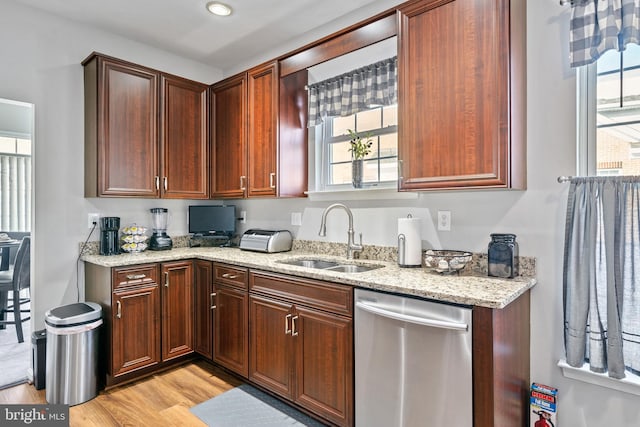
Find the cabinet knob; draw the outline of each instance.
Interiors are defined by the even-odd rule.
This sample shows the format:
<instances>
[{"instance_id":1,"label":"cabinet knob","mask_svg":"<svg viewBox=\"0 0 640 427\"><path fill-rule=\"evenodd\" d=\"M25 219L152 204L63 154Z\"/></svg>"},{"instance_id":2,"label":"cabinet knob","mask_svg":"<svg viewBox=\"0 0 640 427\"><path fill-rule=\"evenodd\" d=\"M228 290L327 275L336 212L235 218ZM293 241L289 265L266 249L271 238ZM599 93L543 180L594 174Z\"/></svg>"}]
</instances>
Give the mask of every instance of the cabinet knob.
<instances>
[{"instance_id":1,"label":"cabinet knob","mask_svg":"<svg viewBox=\"0 0 640 427\"><path fill-rule=\"evenodd\" d=\"M168 178L165 176L163 179L163 183L164 191L166 192L168 188Z\"/></svg>"},{"instance_id":2,"label":"cabinet knob","mask_svg":"<svg viewBox=\"0 0 640 427\"><path fill-rule=\"evenodd\" d=\"M275 173L271 172L269 176L270 184L270 188L276 189L275 180Z\"/></svg>"},{"instance_id":3,"label":"cabinet knob","mask_svg":"<svg viewBox=\"0 0 640 427\"><path fill-rule=\"evenodd\" d=\"M299 316L297 315L293 317L292 316L291 325L292 325L291 330L291 335L294 336L298 336L298 332L296 326L296 321L298 320Z\"/></svg>"},{"instance_id":4,"label":"cabinet knob","mask_svg":"<svg viewBox=\"0 0 640 427\"><path fill-rule=\"evenodd\" d=\"M246 176L240 176L240 188L242 191L246 190Z\"/></svg>"},{"instance_id":5,"label":"cabinet knob","mask_svg":"<svg viewBox=\"0 0 640 427\"><path fill-rule=\"evenodd\" d=\"M121 301L117 301L116 300L117 308L116 318L120 319L122 316L121 308L122 309Z\"/></svg>"},{"instance_id":6,"label":"cabinet knob","mask_svg":"<svg viewBox=\"0 0 640 427\"><path fill-rule=\"evenodd\" d=\"M169 286L169 272L166 272L164 273L165 277L165 282L164 286L168 288Z\"/></svg>"},{"instance_id":7,"label":"cabinet knob","mask_svg":"<svg viewBox=\"0 0 640 427\"><path fill-rule=\"evenodd\" d=\"M157 190L161 189L159 187L159 176L155 176L155 184L156 190Z\"/></svg>"}]
</instances>

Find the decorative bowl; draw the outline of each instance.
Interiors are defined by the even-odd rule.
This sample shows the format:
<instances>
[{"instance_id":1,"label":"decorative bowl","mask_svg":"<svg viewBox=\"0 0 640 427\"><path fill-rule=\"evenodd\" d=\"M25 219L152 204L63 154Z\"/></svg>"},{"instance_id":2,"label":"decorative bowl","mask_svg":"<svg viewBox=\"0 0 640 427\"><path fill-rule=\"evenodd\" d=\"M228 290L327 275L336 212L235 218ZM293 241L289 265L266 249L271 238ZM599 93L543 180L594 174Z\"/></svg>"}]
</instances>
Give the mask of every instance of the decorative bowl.
<instances>
[{"instance_id":1,"label":"decorative bowl","mask_svg":"<svg viewBox=\"0 0 640 427\"><path fill-rule=\"evenodd\" d=\"M451 274L456 273L465 267L467 263L471 261L472 257L471 253L466 251L452 250L430 250L425 250L424 257L424 263L425 267L433 271L444 274Z\"/></svg>"}]
</instances>

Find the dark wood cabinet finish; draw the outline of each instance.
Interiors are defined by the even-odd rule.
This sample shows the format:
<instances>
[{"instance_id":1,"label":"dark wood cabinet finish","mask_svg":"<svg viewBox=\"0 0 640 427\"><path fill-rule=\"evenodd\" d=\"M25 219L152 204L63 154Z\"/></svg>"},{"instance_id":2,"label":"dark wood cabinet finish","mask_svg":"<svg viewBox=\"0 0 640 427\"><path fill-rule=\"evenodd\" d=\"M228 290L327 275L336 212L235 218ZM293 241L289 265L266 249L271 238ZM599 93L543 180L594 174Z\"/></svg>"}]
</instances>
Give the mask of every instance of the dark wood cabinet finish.
<instances>
[{"instance_id":1,"label":"dark wood cabinet finish","mask_svg":"<svg viewBox=\"0 0 640 427\"><path fill-rule=\"evenodd\" d=\"M211 196L216 199L223 198L241 198L245 197L247 185L246 166L246 122L247 118L246 103L246 73L225 80L212 86L211 91L211 111L212 157L211 161L212 171Z\"/></svg>"},{"instance_id":2,"label":"dark wood cabinet finish","mask_svg":"<svg viewBox=\"0 0 640 427\"><path fill-rule=\"evenodd\" d=\"M85 197L116 196L157 197L159 193L155 181L158 171L158 123L157 114L159 79L158 74L152 70L114 59L100 56L92 56L89 61L84 63L85 79Z\"/></svg>"},{"instance_id":3,"label":"dark wood cabinet finish","mask_svg":"<svg viewBox=\"0 0 640 427\"><path fill-rule=\"evenodd\" d=\"M162 75L161 80L161 150L162 180L161 191L162 197L168 198L191 199L207 199L209 195L208 186L209 177L208 170L209 145L208 134L208 86L203 84L171 76Z\"/></svg>"},{"instance_id":4,"label":"dark wood cabinet finish","mask_svg":"<svg viewBox=\"0 0 640 427\"><path fill-rule=\"evenodd\" d=\"M213 266L211 261L195 260L194 265L194 351L209 360L213 360L213 311L214 301L213 278Z\"/></svg>"},{"instance_id":5,"label":"dark wood cabinet finish","mask_svg":"<svg viewBox=\"0 0 640 427\"><path fill-rule=\"evenodd\" d=\"M162 318L162 360L166 361L193 352L193 268L192 261L176 261L178 262L165 263L161 264L162 282L161 290Z\"/></svg>"},{"instance_id":6,"label":"dark wood cabinet finish","mask_svg":"<svg viewBox=\"0 0 640 427\"><path fill-rule=\"evenodd\" d=\"M213 361L246 378L249 376L249 309L247 285L248 275L247 269L218 263L214 263L214 295L213 299L214 323L214 348Z\"/></svg>"},{"instance_id":7,"label":"dark wood cabinet finish","mask_svg":"<svg viewBox=\"0 0 640 427\"><path fill-rule=\"evenodd\" d=\"M86 299L100 304L103 310L103 322L100 344L104 359L101 367L104 371L100 378L108 387L142 371L153 369L161 363L160 311L159 267L156 263L124 267L110 268L86 263L85 268L86 287L85 292Z\"/></svg>"},{"instance_id":8,"label":"dark wood cabinet finish","mask_svg":"<svg viewBox=\"0 0 640 427\"><path fill-rule=\"evenodd\" d=\"M492 309L480 307L473 307L473 336L472 340L473 354L474 427L524 426L528 425L529 415L530 357L530 292L528 291L503 309Z\"/></svg>"},{"instance_id":9,"label":"dark wood cabinet finish","mask_svg":"<svg viewBox=\"0 0 640 427\"><path fill-rule=\"evenodd\" d=\"M524 121L524 53L523 38L514 32L524 32L523 0L422 0L401 6L398 13L399 127L400 190L415 190L469 188L525 188L526 175Z\"/></svg>"},{"instance_id":10,"label":"dark wood cabinet finish","mask_svg":"<svg viewBox=\"0 0 640 427\"><path fill-rule=\"evenodd\" d=\"M94 53L83 62L85 90L85 197L129 197L197 199L208 198L208 86L100 54Z\"/></svg>"},{"instance_id":11,"label":"dark wood cabinet finish","mask_svg":"<svg viewBox=\"0 0 640 427\"><path fill-rule=\"evenodd\" d=\"M249 378L256 383L337 425L346 426L353 425L353 360L352 287L313 280L309 280L271 273L250 271L249 277L250 333L250 363Z\"/></svg>"},{"instance_id":12,"label":"dark wood cabinet finish","mask_svg":"<svg viewBox=\"0 0 640 427\"><path fill-rule=\"evenodd\" d=\"M277 63L273 62L262 66L251 69L247 74L248 86L248 166L248 197L276 196L278 135L277 131L278 107L278 80Z\"/></svg>"}]
</instances>

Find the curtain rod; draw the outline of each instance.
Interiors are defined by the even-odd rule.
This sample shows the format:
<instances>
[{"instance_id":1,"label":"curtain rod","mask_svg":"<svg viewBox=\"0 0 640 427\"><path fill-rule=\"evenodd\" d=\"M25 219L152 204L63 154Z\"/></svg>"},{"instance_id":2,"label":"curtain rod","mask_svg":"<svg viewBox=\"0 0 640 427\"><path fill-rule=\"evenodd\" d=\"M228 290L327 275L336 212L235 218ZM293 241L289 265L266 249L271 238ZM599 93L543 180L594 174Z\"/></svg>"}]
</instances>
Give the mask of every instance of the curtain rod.
<instances>
[{"instance_id":1,"label":"curtain rod","mask_svg":"<svg viewBox=\"0 0 640 427\"><path fill-rule=\"evenodd\" d=\"M559 0L560 5L563 6L568 4L572 5L574 4L574 0Z\"/></svg>"},{"instance_id":2,"label":"curtain rod","mask_svg":"<svg viewBox=\"0 0 640 427\"><path fill-rule=\"evenodd\" d=\"M570 181L574 178L571 176L559 176L557 179L558 183L565 183Z\"/></svg>"}]
</instances>

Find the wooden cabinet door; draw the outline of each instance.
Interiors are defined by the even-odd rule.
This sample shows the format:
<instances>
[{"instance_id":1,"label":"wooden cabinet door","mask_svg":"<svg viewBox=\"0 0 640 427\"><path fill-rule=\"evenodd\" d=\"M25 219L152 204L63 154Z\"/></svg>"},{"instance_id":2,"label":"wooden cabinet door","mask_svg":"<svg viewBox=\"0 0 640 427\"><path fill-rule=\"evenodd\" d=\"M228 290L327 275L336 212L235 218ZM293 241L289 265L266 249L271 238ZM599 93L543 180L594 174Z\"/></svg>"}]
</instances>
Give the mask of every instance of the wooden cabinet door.
<instances>
[{"instance_id":1,"label":"wooden cabinet door","mask_svg":"<svg viewBox=\"0 0 640 427\"><path fill-rule=\"evenodd\" d=\"M163 75L161 79L161 161L162 168L161 179L161 195L165 198L190 199L208 199L208 125L207 121L208 101L208 86L188 80L176 77Z\"/></svg>"},{"instance_id":2,"label":"wooden cabinet door","mask_svg":"<svg viewBox=\"0 0 640 427\"><path fill-rule=\"evenodd\" d=\"M278 81L277 62L273 62L250 70L247 75L248 87L248 197L276 196L277 160L278 138L277 128L278 108ZM304 165L287 165L291 167L301 167Z\"/></svg>"},{"instance_id":3,"label":"wooden cabinet door","mask_svg":"<svg viewBox=\"0 0 640 427\"><path fill-rule=\"evenodd\" d=\"M246 75L243 74L230 78L212 86L211 95L211 110L212 157L211 161L212 173L211 194L212 198L243 198L246 193L247 180L246 165Z\"/></svg>"},{"instance_id":4,"label":"wooden cabinet door","mask_svg":"<svg viewBox=\"0 0 640 427\"><path fill-rule=\"evenodd\" d=\"M162 282L162 360L164 361L193 352L193 268L191 260L161 264Z\"/></svg>"},{"instance_id":5,"label":"wooden cabinet door","mask_svg":"<svg viewBox=\"0 0 640 427\"><path fill-rule=\"evenodd\" d=\"M112 305L111 364L110 368L111 374L114 377L142 368L160 363L160 306L158 285L154 283L145 287L124 289L112 293Z\"/></svg>"},{"instance_id":6,"label":"wooden cabinet door","mask_svg":"<svg viewBox=\"0 0 640 427\"><path fill-rule=\"evenodd\" d=\"M194 351L210 360L213 360L213 308L214 304L212 262L197 259L194 263L194 292L195 296L194 309Z\"/></svg>"},{"instance_id":7,"label":"wooden cabinet door","mask_svg":"<svg viewBox=\"0 0 640 427\"><path fill-rule=\"evenodd\" d=\"M159 193L156 184L159 169L158 164L158 73L145 68L114 60L100 58L98 62L99 66L97 102L97 136L97 174L98 196L119 196L158 197ZM92 165L87 165L88 171L95 170Z\"/></svg>"},{"instance_id":8,"label":"wooden cabinet door","mask_svg":"<svg viewBox=\"0 0 640 427\"><path fill-rule=\"evenodd\" d=\"M214 322L214 354L213 358L215 362L246 378L249 373L248 332L249 328L248 321L248 291L238 289L215 283L214 311L215 315Z\"/></svg>"},{"instance_id":9,"label":"wooden cabinet door","mask_svg":"<svg viewBox=\"0 0 640 427\"><path fill-rule=\"evenodd\" d=\"M514 175L522 175L524 165L512 163L525 143L512 133L517 125L511 121L510 110L510 35L510 0L425 0L420 2L414 2L399 10L399 134L400 190L481 187L515 187L521 180Z\"/></svg>"},{"instance_id":10,"label":"wooden cabinet door","mask_svg":"<svg viewBox=\"0 0 640 427\"><path fill-rule=\"evenodd\" d=\"M293 399L293 356L291 334L291 304L272 299L249 294L249 329L250 333L249 379L275 393L289 399Z\"/></svg>"},{"instance_id":11,"label":"wooden cabinet door","mask_svg":"<svg viewBox=\"0 0 640 427\"><path fill-rule=\"evenodd\" d=\"M338 425L353 425L354 400L353 377L353 326L352 319L297 306L292 321L292 338L295 342L296 354L296 379L295 402Z\"/></svg>"}]
</instances>

